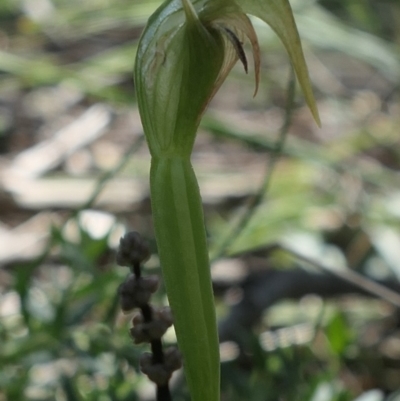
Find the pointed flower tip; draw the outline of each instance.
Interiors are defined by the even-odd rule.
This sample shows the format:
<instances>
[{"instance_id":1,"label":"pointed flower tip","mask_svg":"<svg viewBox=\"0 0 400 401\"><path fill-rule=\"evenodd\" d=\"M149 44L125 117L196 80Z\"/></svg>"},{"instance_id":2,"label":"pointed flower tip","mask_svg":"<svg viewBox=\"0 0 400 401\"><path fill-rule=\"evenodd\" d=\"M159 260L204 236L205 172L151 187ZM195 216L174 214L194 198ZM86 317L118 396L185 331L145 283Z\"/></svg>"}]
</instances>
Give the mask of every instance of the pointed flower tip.
<instances>
[{"instance_id":1,"label":"pointed flower tip","mask_svg":"<svg viewBox=\"0 0 400 401\"><path fill-rule=\"evenodd\" d=\"M236 56L234 60L239 59L242 63L246 73L248 73L248 63L243 45L243 41L247 38L250 42L252 49L253 60L254 64L255 84L255 88L253 96L255 97L258 91L260 76L260 69L261 61L260 50L257 36L253 26L248 16L244 14L242 10L238 8L235 14L229 14L223 17L219 17L219 22L215 25L220 29L227 39L233 49ZM229 72L230 68L227 68L226 72Z\"/></svg>"},{"instance_id":2,"label":"pointed flower tip","mask_svg":"<svg viewBox=\"0 0 400 401\"><path fill-rule=\"evenodd\" d=\"M257 93L258 93L260 77L260 64L258 59L258 64L256 61L255 64L255 87L253 95L253 97L256 97Z\"/></svg>"},{"instance_id":3,"label":"pointed flower tip","mask_svg":"<svg viewBox=\"0 0 400 401\"><path fill-rule=\"evenodd\" d=\"M182 2L182 6L186 16L186 19L189 21L198 21L199 19L195 9L194 8L190 0L181 0Z\"/></svg>"},{"instance_id":4,"label":"pointed flower tip","mask_svg":"<svg viewBox=\"0 0 400 401\"><path fill-rule=\"evenodd\" d=\"M321 127L321 122L317 105L313 92L311 88L311 84L307 81L307 86L301 85L305 96L306 103L308 107L315 122L320 129ZM304 84L304 80L299 82Z\"/></svg>"},{"instance_id":5,"label":"pointed flower tip","mask_svg":"<svg viewBox=\"0 0 400 401\"><path fill-rule=\"evenodd\" d=\"M315 105L314 107L310 108L312 115L314 119L314 120L319 128L323 127L322 126L322 125L319 114L317 106Z\"/></svg>"}]
</instances>

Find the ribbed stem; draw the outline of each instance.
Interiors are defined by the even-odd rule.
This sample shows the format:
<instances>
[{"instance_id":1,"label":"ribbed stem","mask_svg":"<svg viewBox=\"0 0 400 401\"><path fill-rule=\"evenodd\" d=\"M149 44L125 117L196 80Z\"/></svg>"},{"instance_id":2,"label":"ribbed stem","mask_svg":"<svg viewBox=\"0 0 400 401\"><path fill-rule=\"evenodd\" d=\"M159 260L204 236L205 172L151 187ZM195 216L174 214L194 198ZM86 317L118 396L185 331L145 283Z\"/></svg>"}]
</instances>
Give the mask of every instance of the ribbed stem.
<instances>
[{"instance_id":1,"label":"ribbed stem","mask_svg":"<svg viewBox=\"0 0 400 401\"><path fill-rule=\"evenodd\" d=\"M169 300L174 317L174 323L180 349L183 355L186 377L194 401L219 401L219 347L208 254L201 199L196 178L189 159L175 156L153 157L150 178L153 215L159 255Z\"/></svg>"}]
</instances>

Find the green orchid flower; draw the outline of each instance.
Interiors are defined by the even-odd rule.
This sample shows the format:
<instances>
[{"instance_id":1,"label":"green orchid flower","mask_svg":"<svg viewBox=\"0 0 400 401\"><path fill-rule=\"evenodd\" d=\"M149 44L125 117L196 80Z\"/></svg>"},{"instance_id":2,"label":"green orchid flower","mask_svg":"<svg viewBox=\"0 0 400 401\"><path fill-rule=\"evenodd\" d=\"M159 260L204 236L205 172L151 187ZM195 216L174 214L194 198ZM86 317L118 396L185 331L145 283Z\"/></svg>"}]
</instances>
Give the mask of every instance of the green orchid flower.
<instances>
[{"instance_id":1,"label":"green orchid flower","mask_svg":"<svg viewBox=\"0 0 400 401\"><path fill-rule=\"evenodd\" d=\"M256 35L247 14L255 15L270 25L280 38L287 50L310 109L318 125L319 119L297 30L289 2L284 0L167 0L151 16L139 42L134 72L134 78L142 123L152 158L150 176L152 207L157 245L168 297L174 315L177 340L184 359L184 370L193 401L219 401L219 347L202 204L197 181L190 160L196 134L202 114L235 63L239 58L247 72L247 61L242 43L248 39L252 47L257 92L260 66L260 53Z\"/></svg>"}]
</instances>

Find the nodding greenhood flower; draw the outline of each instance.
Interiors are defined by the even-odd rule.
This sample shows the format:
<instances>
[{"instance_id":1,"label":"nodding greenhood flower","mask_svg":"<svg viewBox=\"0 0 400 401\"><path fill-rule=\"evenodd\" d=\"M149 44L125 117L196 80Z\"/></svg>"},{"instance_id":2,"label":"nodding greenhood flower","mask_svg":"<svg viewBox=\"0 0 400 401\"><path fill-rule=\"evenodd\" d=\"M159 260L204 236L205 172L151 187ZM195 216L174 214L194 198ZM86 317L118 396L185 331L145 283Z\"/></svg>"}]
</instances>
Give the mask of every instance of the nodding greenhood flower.
<instances>
[{"instance_id":1,"label":"nodding greenhood flower","mask_svg":"<svg viewBox=\"0 0 400 401\"><path fill-rule=\"evenodd\" d=\"M152 157L150 176L152 205L157 244L169 301L173 312L178 342L184 358L186 378L194 401L219 401L219 357L218 340L202 207L197 181L191 165L190 158L197 129L203 112L235 63L239 58L247 72L247 60L242 45L246 39L250 41L253 53L256 87L257 92L260 66L260 53L256 34L246 13L259 17L272 27L283 43L289 55L309 107L317 123L319 119L297 30L288 0L166 0L150 18L139 42L135 64L134 77L141 119Z\"/></svg>"},{"instance_id":2,"label":"nodding greenhood flower","mask_svg":"<svg viewBox=\"0 0 400 401\"><path fill-rule=\"evenodd\" d=\"M201 115L213 95L217 90L236 61L238 56L247 65L241 41L245 36L249 38L253 46L257 75L259 70L259 51L256 35L248 18L235 3L229 0L196 1L193 6L189 0L171 0L160 7L150 19L141 39L137 54L135 72L135 82L143 124L152 155L179 150L184 155L190 154Z\"/></svg>"}]
</instances>

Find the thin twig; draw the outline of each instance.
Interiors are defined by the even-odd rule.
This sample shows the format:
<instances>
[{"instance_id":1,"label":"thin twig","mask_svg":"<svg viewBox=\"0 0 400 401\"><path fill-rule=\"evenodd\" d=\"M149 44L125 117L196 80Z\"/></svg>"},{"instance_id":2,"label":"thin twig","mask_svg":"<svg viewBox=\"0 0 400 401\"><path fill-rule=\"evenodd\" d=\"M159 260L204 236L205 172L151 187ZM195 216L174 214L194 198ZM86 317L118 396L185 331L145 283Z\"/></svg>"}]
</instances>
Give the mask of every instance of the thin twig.
<instances>
[{"instance_id":1,"label":"thin twig","mask_svg":"<svg viewBox=\"0 0 400 401\"><path fill-rule=\"evenodd\" d=\"M279 245L280 249L292 255L296 258L305 262L321 270L344 280L355 285L356 286L375 296L383 299L397 307L400 307L400 296L399 294L384 286L350 269L341 270L337 269L332 269L312 259L284 246Z\"/></svg>"}]
</instances>

